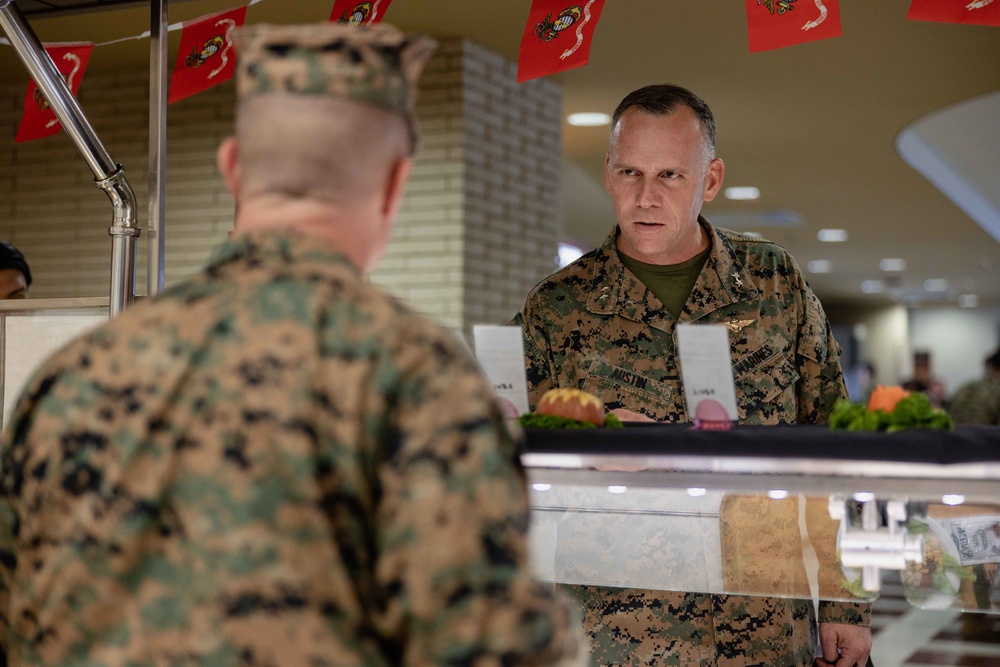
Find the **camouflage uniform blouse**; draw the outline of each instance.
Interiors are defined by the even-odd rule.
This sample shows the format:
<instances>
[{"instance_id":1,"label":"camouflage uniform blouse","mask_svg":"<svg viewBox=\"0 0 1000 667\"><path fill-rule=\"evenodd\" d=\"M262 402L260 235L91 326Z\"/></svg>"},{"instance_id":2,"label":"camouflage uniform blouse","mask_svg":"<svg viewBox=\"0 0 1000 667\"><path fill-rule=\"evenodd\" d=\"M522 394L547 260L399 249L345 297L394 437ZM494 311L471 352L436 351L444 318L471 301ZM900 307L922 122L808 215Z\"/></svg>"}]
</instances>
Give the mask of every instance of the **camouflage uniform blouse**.
<instances>
[{"instance_id":1,"label":"camouflage uniform blouse","mask_svg":"<svg viewBox=\"0 0 1000 667\"><path fill-rule=\"evenodd\" d=\"M607 409L626 408L669 423L692 421L686 414L673 335L675 320L642 282L624 268L618 256L613 232L601 247L535 286L517 320L524 330L530 398L536 400L551 387L577 387L593 393L605 402ZM819 302L803 278L793 259L776 244L713 227L703 220L712 249L678 322L726 324L731 332L731 352L741 424L825 423L836 399L847 396L839 363L839 351Z\"/></svg>"},{"instance_id":2,"label":"camouflage uniform blouse","mask_svg":"<svg viewBox=\"0 0 1000 667\"><path fill-rule=\"evenodd\" d=\"M544 392L553 387L578 387L598 396L609 410L622 407L668 423L693 421L686 413L673 335L675 320L635 276L625 269L616 252L616 228L602 246L536 285L514 322L523 328L530 401L533 407ZM820 304L789 254L773 243L716 228L701 220L710 240L710 254L678 321L727 324L731 332L731 351L740 421L744 424L823 423L838 398L847 397L839 362L839 350ZM814 618L811 601L579 586L568 587L584 606L596 664L657 665L811 665L815 643ZM820 621L867 623L868 606L848 603L820 603Z\"/></svg>"},{"instance_id":3,"label":"camouflage uniform blouse","mask_svg":"<svg viewBox=\"0 0 1000 667\"><path fill-rule=\"evenodd\" d=\"M979 380L971 382L959 388L951 399L948 410L956 423L963 424L1000 425L1000 376L995 375L995 371L987 371L991 374Z\"/></svg>"},{"instance_id":4,"label":"camouflage uniform blouse","mask_svg":"<svg viewBox=\"0 0 1000 667\"><path fill-rule=\"evenodd\" d=\"M317 240L257 234L223 246L202 274L127 312L52 356L27 387L3 442L0 513L0 664L117 666L168 665L541 665L580 655L573 616L553 592L532 580L526 566L527 499L514 444L474 363L453 336L364 282L351 265Z\"/></svg>"}]
</instances>

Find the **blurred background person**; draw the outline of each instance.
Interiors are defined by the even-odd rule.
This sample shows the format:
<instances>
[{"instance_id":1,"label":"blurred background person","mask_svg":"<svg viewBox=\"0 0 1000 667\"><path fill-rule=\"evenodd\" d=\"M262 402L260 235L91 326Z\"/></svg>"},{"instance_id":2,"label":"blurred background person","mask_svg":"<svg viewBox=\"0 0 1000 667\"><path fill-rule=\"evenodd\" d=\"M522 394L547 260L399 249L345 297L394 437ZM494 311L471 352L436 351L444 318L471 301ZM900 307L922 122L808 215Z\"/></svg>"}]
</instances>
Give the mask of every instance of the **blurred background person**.
<instances>
[{"instance_id":1,"label":"blurred background person","mask_svg":"<svg viewBox=\"0 0 1000 667\"><path fill-rule=\"evenodd\" d=\"M936 408L947 408L947 393L944 383L932 374L931 353L928 351L918 351L913 354L914 371L912 377L901 384L905 390L923 393L927 396L932 406Z\"/></svg>"},{"instance_id":2,"label":"blurred background person","mask_svg":"<svg viewBox=\"0 0 1000 667\"><path fill-rule=\"evenodd\" d=\"M1000 425L1000 348L984 360L985 374L981 379L963 385L955 393L949 405L949 412L956 423L965 424Z\"/></svg>"}]
</instances>

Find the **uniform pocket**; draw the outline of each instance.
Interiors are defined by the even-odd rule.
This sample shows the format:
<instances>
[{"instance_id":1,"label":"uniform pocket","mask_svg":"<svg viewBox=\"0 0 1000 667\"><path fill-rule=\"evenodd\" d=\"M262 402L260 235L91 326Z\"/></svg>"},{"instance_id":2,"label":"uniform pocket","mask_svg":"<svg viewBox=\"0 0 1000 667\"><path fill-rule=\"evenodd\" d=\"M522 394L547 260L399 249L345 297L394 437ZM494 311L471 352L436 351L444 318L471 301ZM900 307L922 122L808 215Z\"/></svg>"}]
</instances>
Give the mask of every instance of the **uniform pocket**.
<instances>
[{"instance_id":1,"label":"uniform pocket","mask_svg":"<svg viewBox=\"0 0 1000 667\"><path fill-rule=\"evenodd\" d=\"M764 345L734 365L737 404L739 410L741 423L760 423L771 424L781 422L794 422L796 414L795 395L794 387L800 376L793 363L784 355L771 349L769 345Z\"/></svg>"}]
</instances>

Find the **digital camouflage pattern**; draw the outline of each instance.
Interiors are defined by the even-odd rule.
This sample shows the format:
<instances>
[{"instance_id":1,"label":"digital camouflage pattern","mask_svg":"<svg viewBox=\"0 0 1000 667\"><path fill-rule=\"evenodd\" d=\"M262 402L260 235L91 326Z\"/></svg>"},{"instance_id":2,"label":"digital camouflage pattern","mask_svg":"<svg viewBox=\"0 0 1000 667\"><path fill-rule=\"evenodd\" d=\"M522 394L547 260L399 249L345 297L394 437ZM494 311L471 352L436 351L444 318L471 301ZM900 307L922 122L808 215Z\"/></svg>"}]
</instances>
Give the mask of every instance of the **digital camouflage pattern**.
<instances>
[{"instance_id":1,"label":"digital camouflage pattern","mask_svg":"<svg viewBox=\"0 0 1000 667\"><path fill-rule=\"evenodd\" d=\"M237 87L240 99L271 93L339 97L373 105L397 112L405 116L415 140L415 110L417 82L425 64L436 48L437 42L423 35L408 35L387 23L361 27L332 22L304 26L257 24L237 29L233 33L239 53L236 70Z\"/></svg>"},{"instance_id":2,"label":"digital camouflage pattern","mask_svg":"<svg viewBox=\"0 0 1000 667\"><path fill-rule=\"evenodd\" d=\"M53 355L32 378L15 412L0 453L0 665L125 666L519 665L574 664L587 658L578 621L563 600L529 575L526 552L527 494L514 440L506 429L487 382L456 338L364 281L351 264L317 239L264 233L245 236L221 247L202 274L129 310Z\"/></svg>"},{"instance_id":3,"label":"digital camouflage pattern","mask_svg":"<svg viewBox=\"0 0 1000 667\"><path fill-rule=\"evenodd\" d=\"M620 263L613 233L603 245L537 285L529 295L523 310L514 320L524 331L530 403L534 404L551 387L576 387L601 397L607 409L626 408L665 422L688 422L673 337L675 321L655 297ZM742 424L825 423L837 399L847 396L839 361L839 351L820 303L806 283L793 259L776 244L713 227L703 220L712 249L678 322L724 324L729 326L739 417Z\"/></svg>"},{"instance_id":4,"label":"digital camouflage pattern","mask_svg":"<svg viewBox=\"0 0 1000 667\"><path fill-rule=\"evenodd\" d=\"M625 408L665 422L688 422L673 334L676 321L619 259L615 244L617 226L603 245L535 286L513 323L523 327L529 396L532 409L544 392L553 387L578 387L598 396L608 409ZM847 396L839 361L839 350L820 304L789 254L774 243L716 228L700 218L710 240L710 254L678 321L728 325L740 423L746 424L825 423L837 399ZM566 586L585 608L585 626L591 638L593 662L603 665L811 665L815 642L815 620L811 601L585 586ZM820 602L819 621L868 624L869 606L863 603Z\"/></svg>"},{"instance_id":5,"label":"digital camouflage pattern","mask_svg":"<svg viewBox=\"0 0 1000 667\"><path fill-rule=\"evenodd\" d=\"M950 401L948 411L956 423L963 424L1000 425L1000 375L995 371L990 371L987 377L969 383L959 388Z\"/></svg>"}]
</instances>

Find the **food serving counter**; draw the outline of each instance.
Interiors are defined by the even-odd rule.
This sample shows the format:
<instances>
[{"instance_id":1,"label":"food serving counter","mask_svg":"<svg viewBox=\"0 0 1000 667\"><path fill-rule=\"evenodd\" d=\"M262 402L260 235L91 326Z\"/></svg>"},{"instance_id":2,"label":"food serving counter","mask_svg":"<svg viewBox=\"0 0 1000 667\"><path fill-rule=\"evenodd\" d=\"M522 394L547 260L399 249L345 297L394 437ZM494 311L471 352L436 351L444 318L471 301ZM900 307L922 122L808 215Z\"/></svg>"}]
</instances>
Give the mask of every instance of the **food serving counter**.
<instances>
[{"instance_id":1,"label":"food serving counter","mask_svg":"<svg viewBox=\"0 0 1000 667\"><path fill-rule=\"evenodd\" d=\"M961 610L1000 615L1000 427L958 426L955 431L908 431L889 434L835 431L819 426L740 427L724 432L695 430L686 425L631 424L622 429L528 430L524 463L528 471L532 508L532 548L535 570L542 579L562 583L837 600L877 599L886 571L899 573L908 603L921 609Z\"/></svg>"}]
</instances>

